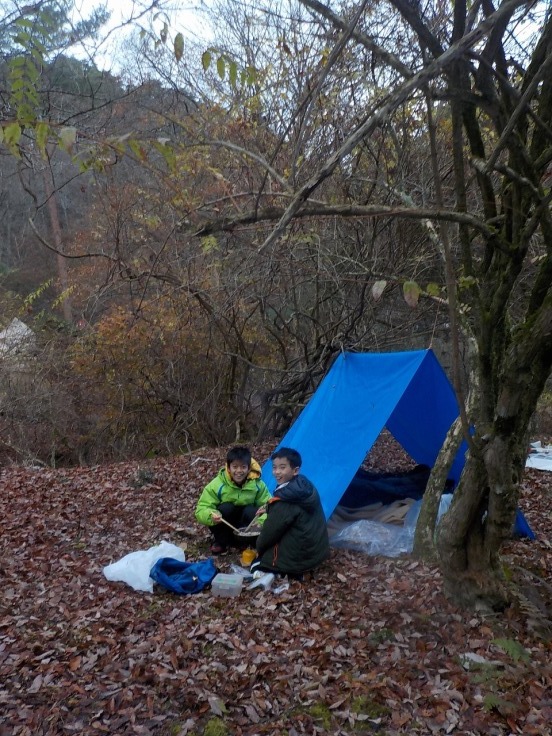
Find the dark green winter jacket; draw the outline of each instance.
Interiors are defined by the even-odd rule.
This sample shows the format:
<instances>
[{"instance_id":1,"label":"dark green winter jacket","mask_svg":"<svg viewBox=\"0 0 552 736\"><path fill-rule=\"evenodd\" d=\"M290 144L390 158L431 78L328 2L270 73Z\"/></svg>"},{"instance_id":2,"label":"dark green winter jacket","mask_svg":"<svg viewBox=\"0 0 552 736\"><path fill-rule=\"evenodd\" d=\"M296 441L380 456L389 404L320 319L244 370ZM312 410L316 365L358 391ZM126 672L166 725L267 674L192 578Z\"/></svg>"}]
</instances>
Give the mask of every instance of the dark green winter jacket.
<instances>
[{"instance_id":1,"label":"dark green winter jacket","mask_svg":"<svg viewBox=\"0 0 552 736\"><path fill-rule=\"evenodd\" d=\"M276 489L273 498L268 502L267 516L256 544L257 554L261 561L262 566L283 574L299 574L319 566L329 555L329 545L326 520L317 490L305 476L297 475L292 480Z\"/></svg>"}]
</instances>

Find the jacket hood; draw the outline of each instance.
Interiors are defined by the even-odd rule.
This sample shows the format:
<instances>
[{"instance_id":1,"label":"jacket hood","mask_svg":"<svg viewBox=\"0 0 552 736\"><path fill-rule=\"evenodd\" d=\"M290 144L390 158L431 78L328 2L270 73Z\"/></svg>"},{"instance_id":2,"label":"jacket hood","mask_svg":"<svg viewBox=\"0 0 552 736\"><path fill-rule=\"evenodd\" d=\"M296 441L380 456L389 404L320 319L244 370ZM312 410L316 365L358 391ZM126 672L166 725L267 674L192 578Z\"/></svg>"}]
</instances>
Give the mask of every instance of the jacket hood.
<instances>
[{"instance_id":1,"label":"jacket hood","mask_svg":"<svg viewBox=\"0 0 552 736\"><path fill-rule=\"evenodd\" d=\"M257 461L253 457L251 460L251 464L249 473L247 477L249 479L256 479L261 477L261 467Z\"/></svg>"},{"instance_id":2,"label":"jacket hood","mask_svg":"<svg viewBox=\"0 0 552 736\"><path fill-rule=\"evenodd\" d=\"M288 482L276 488L274 492L274 500L279 500L286 501L298 504L307 509L315 506L318 499L318 494L316 489L312 483L303 475L299 474Z\"/></svg>"}]
</instances>

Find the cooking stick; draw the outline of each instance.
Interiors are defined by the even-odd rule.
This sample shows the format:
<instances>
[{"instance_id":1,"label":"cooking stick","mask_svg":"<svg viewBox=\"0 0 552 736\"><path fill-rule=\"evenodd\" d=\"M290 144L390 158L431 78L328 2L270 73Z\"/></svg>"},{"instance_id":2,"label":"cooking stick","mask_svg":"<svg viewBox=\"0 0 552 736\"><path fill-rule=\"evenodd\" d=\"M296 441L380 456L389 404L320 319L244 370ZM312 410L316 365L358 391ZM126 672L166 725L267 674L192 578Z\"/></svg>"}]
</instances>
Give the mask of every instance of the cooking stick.
<instances>
[{"instance_id":1,"label":"cooking stick","mask_svg":"<svg viewBox=\"0 0 552 736\"><path fill-rule=\"evenodd\" d=\"M235 527L227 521L222 517L221 516L221 521L231 528L232 529L238 534L242 533L240 531L240 530Z\"/></svg>"},{"instance_id":2,"label":"cooking stick","mask_svg":"<svg viewBox=\"0 0 552 736\"><path fill-rule=\"evenodd\" d=\"M256 516L253 517L253 518L246 527L242 529L240 533L242 533L242 534L248 531L249 531L250 527L256 522L258 517Z\"/></svg>"}]
</instances>

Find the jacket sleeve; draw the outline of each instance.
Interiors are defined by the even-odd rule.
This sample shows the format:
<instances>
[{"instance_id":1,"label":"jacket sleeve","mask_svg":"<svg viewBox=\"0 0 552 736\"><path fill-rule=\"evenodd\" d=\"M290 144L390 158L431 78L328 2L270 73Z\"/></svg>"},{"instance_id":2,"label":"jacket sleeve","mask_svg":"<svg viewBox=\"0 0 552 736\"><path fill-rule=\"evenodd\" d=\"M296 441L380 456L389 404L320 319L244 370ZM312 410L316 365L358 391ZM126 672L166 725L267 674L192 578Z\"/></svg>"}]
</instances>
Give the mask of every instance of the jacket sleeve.
<instances>
[{"instance_id":1,"label":"jacket sleeve","mask_svg":"<svg viewBox=\"0 0 552 736\"><path fill-rule=\"evenodd\" d=\"M210 526L214 525L211 514L217 511L220 503L218 493L221 483L220 478L216 477L205 487L201 494L196 507L195 516L198 522L205 525Z\"/></svg>"},{"instance_id":2,"label":"jacket sleeve","mask_svg":"<svg viewBox=\"0 0 552 736\"><path fill-rule=\"evenodd\" d=\"M258 509L262 506L266 506L268 502L272 497L268 488L265 483L261 481L260 484L260 489L257 494L256 501L256 505ZM257 516L256 523L263 526L266 521L267 517L266 513Z\"/></svg>"},{"instance_id":3,"label":"jacket sleeve","mask_svg":"<svg viewBox=\"0 0 552 736\"><path fill-rule=\"evenodd\" d=\"M298 509L282 502L276 501L275 507L270 510L262 527L261 532L257 540L256 549L259 557L268 549L278 543L285 533L294 523Z\"/></svg>"},{"instance_id":4,"label":"jacket sleeve","mask_svg":"<svg viewBox=\"0 0 552 736\"><path fill-rule=\"evenodd\" d=\"M256 497L255 502L255 506L259 507L266 504L272 497L268 488L263 481L259 481L259 490Z\"/></svg>"}]
</instances>

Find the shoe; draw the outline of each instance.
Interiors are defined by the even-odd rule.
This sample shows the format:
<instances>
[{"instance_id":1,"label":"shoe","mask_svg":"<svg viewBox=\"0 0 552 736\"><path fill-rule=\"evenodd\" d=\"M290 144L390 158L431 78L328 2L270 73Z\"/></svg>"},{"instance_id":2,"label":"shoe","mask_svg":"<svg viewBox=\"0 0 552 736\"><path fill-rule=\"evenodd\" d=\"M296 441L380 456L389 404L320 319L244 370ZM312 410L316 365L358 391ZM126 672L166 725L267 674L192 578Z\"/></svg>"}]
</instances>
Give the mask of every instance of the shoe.
<instances>
[{"instance_id":1,"label":"shoe","mask_svg":"<svg viewBox=\"0 0 552 736\"><path fill-rule=\"evenodd\" d=\"M252 583L247 587L248 591L258 587L263 587L265 591L270 590L271 587L275 579L275 575L272 573L263 573L261 577L254 579ZM253 577L255 578L255 574Z\"/></svg>"},{"instance_id":2,"label":"shoe","mask_svg":"<svg viewBox=\"0 0 552 736\"><path fill-rule=\"evenodd\" d=\"M229 548L225 546L218 543L214 543L210 548L211 553L215 555L223 555L227 553Z\"/></svg>"}]
</instances>

